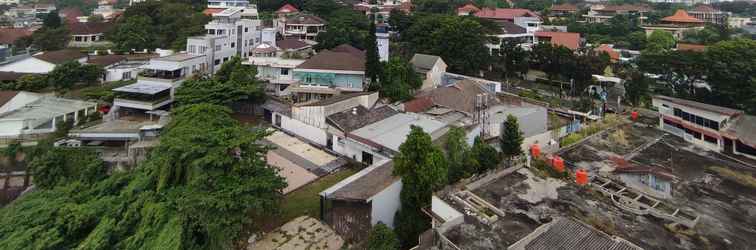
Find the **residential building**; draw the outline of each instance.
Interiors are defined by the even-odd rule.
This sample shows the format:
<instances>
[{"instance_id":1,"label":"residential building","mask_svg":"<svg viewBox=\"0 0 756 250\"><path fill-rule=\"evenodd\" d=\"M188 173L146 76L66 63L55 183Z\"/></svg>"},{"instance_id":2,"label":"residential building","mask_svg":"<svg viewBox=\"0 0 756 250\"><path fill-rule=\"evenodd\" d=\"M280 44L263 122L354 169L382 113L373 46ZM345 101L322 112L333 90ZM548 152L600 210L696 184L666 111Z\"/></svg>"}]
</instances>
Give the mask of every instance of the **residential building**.
<instances>
[{"instance_id":1,"label":"residential building","mask_svg":"<svg viewBox=\"0 0 756 250\"><path fill-rule=\"evenodd\" d=\"M345 137L344 134L352 131L343 131L337 127L337 124L331 125L328 120L328 116L349 110L353 110L361 106L366 109L372 109L375 105L379 97L377 92L360 92L356 93L345 94L314 102L303 104L290 104L284 101L273 99L266 102L263 106L265 120L268 121L275 127L303 138L314 144L322 146L337 153L344 154ZM354 128L352 126L343 129Z\"/></svg>"},{"instance_id":2,"label":"residential building","mask_svg":"<svg viewBox=\"0 0 756 250\"><path fill-rule=\"evenodd\" d=\"M366 1L364 0L353 5L353 9L363 13L367 15L370 14L374 14L377 22L384 22L390 16L390 12L394 9L398 9L406 13L410 13L412 5L410 0L380 0L370 3L372 1Z\"/></svg>"},{"instance_id":3,"label":"residential building","mask_svg":"<svg viewBox=\"0 0 756 250\"><path fill-rule=\"evenodd\" d=\"M415 54L410 61L413 66L416 73L420 74L423 81L422 87L420 88L421 92L423 90L432 89L442 85L442 78L444 73L446 73L447 65L440 57L432 55L420 54Z\"/></svg>"},{"instance_id":4,"label":"residential building","mask_svg":"<svg viewBox=\"0 0 756 250\"><path fill-rule=\"evenodd\" d=\"M120 109L128 109L140 112L158 110L172 103L176 88L180 87L182 82L195 74L209 72L209 68L203 55L193 55L185 53L180 53L173 55L151 59L148 64L142 66L136 83L113 89L115 96L112 112L119 112Z\"/></svg>"},{"instance_id":5,"label":"residential building","mask_svg":"<svg viewBox=\"0 0 756 250\"><path fill-rule=\"evenodd\" d=\"M526 102L519 98L505 94L499 95L484 82L480 82L472 79L464 79L445 86L418 93L415 99L404 104L404 111L420 113L449 125L468 128L468 142L472 144L474 137L481 135L484 140L495 138L501 134L502 125L509 114L518 118L525 141L522 145L528 145L532 142L546 143L551 139L547 131L547 108Z\"/></svg>"},{"instance_id":6,"label":"residential building","mask_svg":"<svg viewBox=\"0 0 756 250\"><path fill-rule=\"evenodd\" d=\"M626 15L637 16L642 21L647 19L646 14L652 10L651 8L646 5L624 4L619 5L615 5L593 4L588 12L584 17L588 23L603 23L610 19L616 15Z\"/></svg>"},{"instance_id":7,"label":"residential building","mask_svg":"<svg viewBox=\"0 0 756 250\"><path fill-rule=\"evenodd\" d=\"M335 47L330 50L324 50L308 59L303 63L294 68L294 78L298 82L290 88L293 100L298 103L324 99L346 92L362 92L365 88L365 52L346 44Z\"/></svg>"},{"instance_id":8,"label":"residential building","mask_svg":"<svg viewBox=\"0 0 756 250\"><path fill-rule=\"evenodd\" d=\"M204 56L209 72L213 73L220 69L220 65L234 56L238 56L242 58L247 58L251 50L260 42L261 36L261 24L255 8L231 7L217 13L212 14L213 20L204 26L208 34L201 36L195 36L187 38L187 53L191 55Z\"/></svg>"},{"instance_id":9,"label":"residential building","mask_svg":"<svg viewBox=\"0 0 756 250\"><path fill-rule=\"evenodd\" d=\"M393 161L387 161L383 163L368 167L336 184L320 193L321 201L321 218L334 228L336 232L349 242L363 242L367 237L372 226L380 222L394 228L394 217L401 205L399 197L402 186L401 178L393 175Z\"/></svg>"},{"instance_id":10,"label":"residential building","mask_svg":"<svg viewBox=\"0 0 756 250\"><path fill-rule=\"evenodd\" d=\"M235 7L249 7L249 4L250 5L248 0L208 0L207 3L207 7L210 8L219 8L223 9Z\"/></svg>"},{"instance_id":11,"label":"residential building","mask_svg":"<svg viewBox=\"0 0 756 250\"><path fill-rule=\"evenodd\" d=\"M581 42L580 33L566 32L537 31L534 35L534 43L549 43L555 46L563 46L572 50L577 50L580 46Z\"/></svg>"},{"instance_id":12,"label":"residential building","mask_svg":"<svg viewBox=\"0 0 756 250\"><path fill-rule=\"evenodd\" d=\"M746 115L744 111L665 96L658 95L653 97L652 103L659 111L660 118L659 123L660 129L681 137L685 140L701 147L731 155L756 159L756 116Z\"/></svg>"},{"instance_id":13,"label":"residential building","mask_svg":"<svg viewBox=\"0 0 756 250\"><path fill-rule=\"evenodd\" d=\"M18 138L33 137L37 135L55 132L57 128L56 126L59 122L70 121L77 124L85 120L85 117L96 111L97 103L62 98L24 91L0 91L0 137L9 138Z\"/></svg>"},{"instance_id":14,"label":"residential building","mask_svg":"<svg viewBox=\"0 0 756 250\"><path fill-rule=\"evenodd\" d=\"M550 17L555 17L559 18L566 17L573 15L577 13L579 9L578 9L577 5L568 3L564 3L562 4L556 4L551 6Z\"/></svg>"},{"instance_id":15,"label":"residential building","mask_svg":"<svg viewBox=\"0 0 756 250\"><path fill-rule=\"evenodd\" d=\"M490 20L494 22L501 28L501 32L491 35L496 38L493 42L489 42L487 46L492 54L496 53L506 41L514 42L519 45L526 46L533 42L533 34L537 31L541 29L542 20L540 16L534 12L526 9L500 8L479 8L471 4L467 4L457 9L458 15L473 15L477 17Z\"/></svg>"},{"instance_id":16,"label":"residential building","mask_svg":"<svg viewBox=\"0 0 756 250\"><path fill-rule=\"evenodd\" d=\"M116 81L136 79L139 72L141 72L141 67L147 62L143 61L128 61L125 55L102 55L100 56L90 56L87 62L89 64L93 64L101 66L105 71L102 77L102 82L111 82Z\"/></svg>"},{"instance_id":17,"label":"residential building","mask_svg":"<svg viewBox=\"0 0 756 250\"><path fill-rule=\"evenodd\" d=\"M21 3L21 1L19 0L0 0L0 5L17 5Z\"/></svg>"},{"instance_id":18,"label":"residential building","mask_svg":"<svg viewBox=\"0 0 756 250\"><path fill-rule=\"evenodd\" d=\"M285 18L294 15L298 14L300 12L297 8L292 5L288 3L278 9L275 13L277 18Z\"/></svg>"},{"instance_id":19,"label":"residential building","mask_svg":"<svg viewBox=\"0 0 756 250\"><path fill-rule=\"evenodd\" d=\"M653 197L661 199L670 199L673 195L673 186L676 181L677 177L673 174L659 167L652 166L648 166L630 165L632 166L618 167L613 171L613 175L626 185L636 190L638 190Z\"/></svg>"},{"instance_id":20,"label":"residential building","mask_svg":"<svg viewBox=\"0 0 756 250\"><path fill-rule=\"evenodd\" d=\"M306 61L306 59L312 51L312 46L298 39L287 39L276 41L274 39L271 41L266 41L256 46L251 52L252 54L246 64L256 65L257 69L257 78L268 81L266 88L266 93L277 96L288 96L291 94L288 89L291 85L296 83L296 79L293 77L295 68Z\"/></svg>"},{"instance_id":21,"label":"residential building","mask_svg":"<svg viewBox=\"0 0 756 250\"><path fill-rule=\"evenodd\" d=\"M728 25L728 20L733 13L718 10L709 5L702 5L697 6L688 12L691 16L695 18L703 21L709 23L720 25Z\"/></svg>"},{"instance_id":22,"label":"residential building","mask_svg":"<svg viewBox=\"0 0 756 250\"><path fill-rule=\"evenodd\" d=\"M42 52L29 56L25 56L19 57L4 64L0 65L0 71L23 73L32 73L45 74L51 72L57 65L72 61L77 61L80 63L87 63L87 55L78 50L70 49L63 50Z\"/></svg>"},{"instance_id":23,"label":"residential building","mask_svg":"<svg viewBox=\"0 0 756 250\"><path fill-rule=\"evenodd\" d=\"M327 22L322 18L309 14L299 13L294 15L285 17L280 21L278 23L279 33L286 38L296 38L304 40L314 41L319 32L325 31Z\"/></svg>"},{"instance_id":24,"label":"residential building","mask_svg":"<svg viewBox=\"0 0 756 250\"><path fill-rule=\"evenodd\" d=\"M696 18L689 15L685 10L680 9L675 12L674 15L663 18L659 24L648 25L644 25L643 27L647 35L649 35L655 31L658 30L666 31L672 33L676 40L680 40L684 38L684 33L688 31L695 30L699 30L704 28L704 21Z\"/></svg>"},{"instance_id":25,"label":"residential building","mask_svg":"<svg viewBox=\"0 0 756 250\"><path fill-rule=\"evenodd\" d=\"M69 47L78 47L107 46L113 44L105 40L105 33L112 29L114 23L108 22L74 22L67 25L70 31L71 38L69 42Z\"/></svg>"},{"instance_id":26,"label":"residential building","mask_svg":"<svg viewBox=\"0 0 756 250\"><path fill-rule=\"evenodd\" d=\"M490 54L495 55L499 53L499 51L504 44L508 42L513 43L520 47L525 49L529 49L532 44L534 40L533 32L529 33L526 28L509 21L505 21L497 23L500 27L500 32L491 36L496 38L485 45L489 48Z\"/></svg>"},{"instance_id":27,"label":"residential building","mask_svg":"<svg viewBox=\"0 0 756 250\"><path fill-rule=\"evenodd\" d=\"M110 21L111 21L122 14L124 10L122 9L115 9L113 5L109 3L105 4L100 3L96 9L92 10L92 15L98 15L103 17L103 20Z\"/></svg>"}]
</instances>

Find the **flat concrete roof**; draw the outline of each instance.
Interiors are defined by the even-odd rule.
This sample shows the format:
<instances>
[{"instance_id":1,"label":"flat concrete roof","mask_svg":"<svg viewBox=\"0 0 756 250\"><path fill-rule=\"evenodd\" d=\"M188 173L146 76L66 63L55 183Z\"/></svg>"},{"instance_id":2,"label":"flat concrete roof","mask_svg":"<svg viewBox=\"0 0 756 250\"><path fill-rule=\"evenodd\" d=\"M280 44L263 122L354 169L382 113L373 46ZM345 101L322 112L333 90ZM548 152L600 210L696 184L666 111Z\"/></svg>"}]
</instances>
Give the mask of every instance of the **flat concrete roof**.
<instances>
[{"instance_id":1,"label":"flat concrete roof","mask_svg":"<svg viewBox=\"0 0 756 250\"><path fill-rule=\"evenodd\" d=\"M50 118L74 112L96 106L96 103L77 100L67 99L49 96L42 96L41 94L39 99L14 110L0 115L0 119L41 119Z\"/></svg>"},{"instance_id":2,"label":"flat concrete roof","mask_svg":"<svg viewBox=\"0 0 756 250\"><path fill-rule=\"evenodd\" d=\"M411 130L411 126L417 126L423 129L426 133L431 134L441 129L446 126L444 123L425 117L419 115L404 113L400 113L383 120L361 128L351 133L352 134L371 141L398 152L400 146L406 139Z\"/></svg>"},{"instance_id":3,"label":"flat concrete roof","mask_svg":"<svg viewBox=\"0 0 756 250\"><path fill-rule=\"evenodd\" d=\"M171 84L165 84L153 82L147 82L139 81L139 82L132 84L113 89L113 91L122 92L135 93L153 95L171 88Z\"/></svg>"}]
</instances>

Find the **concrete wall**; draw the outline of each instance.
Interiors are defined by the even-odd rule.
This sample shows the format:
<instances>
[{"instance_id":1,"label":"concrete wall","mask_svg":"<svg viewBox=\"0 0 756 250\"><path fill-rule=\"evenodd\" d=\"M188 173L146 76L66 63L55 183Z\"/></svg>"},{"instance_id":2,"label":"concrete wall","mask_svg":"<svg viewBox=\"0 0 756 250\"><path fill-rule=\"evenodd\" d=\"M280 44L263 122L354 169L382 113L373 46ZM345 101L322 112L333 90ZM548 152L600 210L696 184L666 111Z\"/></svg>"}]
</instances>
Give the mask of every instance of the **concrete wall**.
<instances>
[{"instance_id":1,"label":"concrete wall","mask_svg":"<svg viewBox=\"0 0 756 250\"><path fill-rule=\"evenodd\" d=\"M282 129L321 145L326 145L327 142L326 133L325 131L321 129L304 123L295 119L282 115L278 113L273 114L281 116L281 125Z\"/></svg>"},{"instance_id":2,"label":"concrete wall","mask_svg":"<svg viewBox=\"0 0 756 250\"><path fill-rule=\"evenodd\" d=\"M373 165L377 164L390 159L389 157L376 153L374 148L363 144L351 138L347 138L345 141L345 145L343 151L343 155L344 155L358 162L362 162L362 152L367 152L373 155Z\"/></svg>"},{"instance_id":3,"label":"concrete wall","mask_svg":"<svg viewBox=\"0 0 756 250\"><path fill-rule=\"evenodd\" d=\"M618 175L621 181L625 183L628 187L634 188L644 193L654 197L663 199L667 199L672 197L672 191L670 182L663 179L655 178L650 178L654 175L646 174L638 174L624 173ZM660 189L653 188L652 185L658 185ZM644 180L647 183L643 183Z\"/></svg>"},{"instance_id":4,"label":"concrete wall","mask_svg":"<svg viewBox=\"0 0 756 250\"><path fill-rule=\"evenodd\" d=\"M529 106L520 108L516 107L515 108L504 106L490 107L488 111L489 115L489 124L487 133L492 136L496 136L500 135L503 123L506 121L507 116L511 114L518 119L519 127L524 137L528 137L542 133L547 130L547 111L545 108L537 106Z\"/></svg>"},{"instance_id":5,"label":"concrete wall","mask_svg":"<svg viewBox=\"0 0 756 250\"><path fill-rule=\"evenodd\" d=\"M52 71L56 65L33 57L29 57L15 62L0 66L0 71L9 71L21 73L37 73L44 74L48 73Z\"/></svg>"},{"instance_id":6,"label":"concrete wall","mask_svg":"<svg viewBox=\"0 0 756 250\"><path fill-rule=\"evenodd\" d=\"M394 216L401 206L400 195L402 184L401 180L398 180L382 191L370 198L372 207L371 212L371 226L381 222L392 228L394 227Z\"/></svg>"},{"instance_id":7,"label":"concrete wall","mask_svg":"<svg viewBox=\"0 0 756 250\"><path fill-rule=\"evenodd\" d=\"M6 120L0 120L0 136L16 136L20 135L24 125L24 121L20 119L10 119Z\"/></svg>"}]
</instances>

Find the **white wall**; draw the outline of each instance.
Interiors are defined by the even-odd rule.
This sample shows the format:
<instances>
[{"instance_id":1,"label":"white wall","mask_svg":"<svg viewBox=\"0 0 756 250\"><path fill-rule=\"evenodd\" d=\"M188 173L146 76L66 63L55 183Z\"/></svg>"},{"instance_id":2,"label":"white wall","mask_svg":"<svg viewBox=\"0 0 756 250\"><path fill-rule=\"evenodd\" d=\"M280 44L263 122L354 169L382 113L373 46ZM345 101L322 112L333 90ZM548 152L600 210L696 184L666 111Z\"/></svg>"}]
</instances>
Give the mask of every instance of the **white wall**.
<instances>
[{"instance_id":1,"label":"white wall","mask_svg":"<svg viewBox=\"0 0 756 250\"><path fill-rule=\"evenodd\" d=\"M17 136L21 134L21 131L23 127L24 121L20 119L10 119L8 120L0 120L0 136Z\"/></svg>"},{"instance_id":2,"label":"white wall","mask_svg":"<svg viewBox=\"0 0 756 250\"><path fill-rule=\"evenodd\" d=\"M345 141L345 145L342 154L358 162L362 162L362 152L366 152L373 155L373 166L389 159L388 157L377 153L373 148L356 141L348 137Z\"/></svg>"},{"instance_id":3,"label":"white wall","mask_svg":"<svg viewBox=\"0 0 756 250\"><path fill-rule=\"evenodd\" d=\"M29 57L12 63L0 66L0 71L6 71L24 73L34 73L45 74L51 72L56 65L33 57Z\"/></svg>"},{"instance_id":4,"label":"white wall","mask_svg":"<svg viewBox=\"0 0 756 250\"><path fill-rule=\"evenodd\" d=\"M400 195L402 184L401 180L397 180L387 188L370 198L372 207L371 212L371 226L381 222L392 228L394 227L394 216L401 206Z\"/></svg>"},{"instance_id":5,"label":"white wall","mask_svg":"<svg viewBox=\"0 0 756 250\"><path fill-rule=\"evenodd\" d=\"M274 116L279 114L281 117L281 125L282 129L299 136L321 145L326 145L327 142L326 133L325 131L316 127L306 124L302 122L280 114L275 112Z\"/></svg>"}]
</instances>

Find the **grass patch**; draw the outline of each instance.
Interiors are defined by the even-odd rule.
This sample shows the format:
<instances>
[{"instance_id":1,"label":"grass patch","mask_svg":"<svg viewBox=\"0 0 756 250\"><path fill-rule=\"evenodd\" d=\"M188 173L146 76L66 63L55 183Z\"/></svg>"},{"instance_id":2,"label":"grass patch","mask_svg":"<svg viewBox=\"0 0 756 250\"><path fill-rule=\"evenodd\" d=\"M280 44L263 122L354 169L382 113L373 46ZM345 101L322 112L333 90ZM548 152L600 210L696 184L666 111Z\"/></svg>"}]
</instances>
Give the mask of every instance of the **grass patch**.
<instances>
[{"instance_id":1,"label":"grass patch","mask_svg":"<svg viewBox=\"0 0 756 250\"><path fill-rule=\"evenodd\" d=\"M287 222L300 216L307 215L314 218L319 218L320 212L320 198L319 193L359 171L359 169L352 167L346 167L341 170L332 174L321 178L286 195L282 201L279 209L280 213L263 219L263 231L269 231L281 226Z\"/></svg>"},{"instance_id":2,"label":"grass patch","mask_svg":"<svg viewBox=\"0 0 756 250\"><path fill-rule=\"evenodd\" d=\"M750 174L738 171L733 170L728 168L716 166L708 167L708 169L714 172L723 178L749 188L756 189L756 179Z\"/></svg>"}]
</instances>

